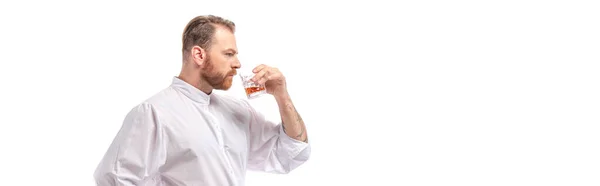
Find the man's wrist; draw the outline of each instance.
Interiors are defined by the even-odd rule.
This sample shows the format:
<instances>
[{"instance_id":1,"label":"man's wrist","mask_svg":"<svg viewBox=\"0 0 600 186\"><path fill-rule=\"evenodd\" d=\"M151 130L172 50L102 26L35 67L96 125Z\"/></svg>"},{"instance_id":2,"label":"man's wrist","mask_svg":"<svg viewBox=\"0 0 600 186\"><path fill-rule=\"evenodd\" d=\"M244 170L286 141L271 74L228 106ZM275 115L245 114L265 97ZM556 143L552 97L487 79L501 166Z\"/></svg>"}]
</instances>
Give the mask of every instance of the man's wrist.
<instances>
[{"instance_id":1,"label":"man's wrist","mask_svg":"<svg viewBox=\"0 0 600 186\"><path fill-rule=\"evenodd\" d=\"M285 90L282 91L274 92L273 95L278 102L281 101L290 99L290 97L287 91Z\"/></svg>"}]
</instances>

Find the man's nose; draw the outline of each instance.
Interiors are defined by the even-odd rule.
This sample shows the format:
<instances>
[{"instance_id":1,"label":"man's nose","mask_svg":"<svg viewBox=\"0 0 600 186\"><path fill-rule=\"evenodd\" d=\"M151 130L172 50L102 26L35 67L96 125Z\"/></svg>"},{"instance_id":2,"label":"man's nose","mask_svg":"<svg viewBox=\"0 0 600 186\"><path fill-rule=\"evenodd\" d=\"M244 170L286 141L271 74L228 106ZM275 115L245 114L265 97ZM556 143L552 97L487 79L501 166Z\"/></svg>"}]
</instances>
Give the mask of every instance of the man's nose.
<instances>
[{"instance_id":1,"label":"man's nose","mask_svg":"<svg viewBox=\"0 0 600 186\"><path fill-rule=\"evenodd\" d=\"M239 69L241 66L241 64L239 60L235 60L232 65L233 68Z\"/></svg>"}]
</instances>

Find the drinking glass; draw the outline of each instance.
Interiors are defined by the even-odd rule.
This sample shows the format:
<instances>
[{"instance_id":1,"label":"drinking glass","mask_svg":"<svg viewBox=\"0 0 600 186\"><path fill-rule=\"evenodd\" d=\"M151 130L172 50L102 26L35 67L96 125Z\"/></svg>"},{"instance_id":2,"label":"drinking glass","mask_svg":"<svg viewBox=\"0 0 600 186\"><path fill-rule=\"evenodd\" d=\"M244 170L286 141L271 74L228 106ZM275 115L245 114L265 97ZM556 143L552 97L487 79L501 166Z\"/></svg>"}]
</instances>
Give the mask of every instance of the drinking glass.
<instances>
[{"instance_id":1,"label":"drinking glass","mask_svg":"<svg viewBox=\"0 0 600 186\"><path fill-rule=\"evenodd\" d=\"M255 74L251 70L242 70L238 71L238 73L242 81L242 84L244 88L248 99L252 99L264 94L266 94L266 89L265 87L251 81Z\"/></svg>"}]
</instances>

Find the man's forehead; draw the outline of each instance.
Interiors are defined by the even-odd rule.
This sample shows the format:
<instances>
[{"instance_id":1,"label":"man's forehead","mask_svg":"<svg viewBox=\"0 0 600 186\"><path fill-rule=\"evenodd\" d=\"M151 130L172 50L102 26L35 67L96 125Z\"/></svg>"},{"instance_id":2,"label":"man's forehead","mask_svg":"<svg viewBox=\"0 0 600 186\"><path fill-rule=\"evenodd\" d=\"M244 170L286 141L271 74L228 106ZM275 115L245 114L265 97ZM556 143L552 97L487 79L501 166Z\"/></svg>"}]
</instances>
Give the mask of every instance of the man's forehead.
<instances>
[{"instance_id":1,"label":"man's forehead","mask_svg":"<svg viewBox=\"0 0 600 186\"><path fill-rule=\"evenodd\" d=\"M225 49L230 49L238 51L237 50L235 36L228 28L223 26L217 25L216 28L215 33L213 37L214 43L212 44L218 45L222 48Z\"/></svg>"}]
</instances>

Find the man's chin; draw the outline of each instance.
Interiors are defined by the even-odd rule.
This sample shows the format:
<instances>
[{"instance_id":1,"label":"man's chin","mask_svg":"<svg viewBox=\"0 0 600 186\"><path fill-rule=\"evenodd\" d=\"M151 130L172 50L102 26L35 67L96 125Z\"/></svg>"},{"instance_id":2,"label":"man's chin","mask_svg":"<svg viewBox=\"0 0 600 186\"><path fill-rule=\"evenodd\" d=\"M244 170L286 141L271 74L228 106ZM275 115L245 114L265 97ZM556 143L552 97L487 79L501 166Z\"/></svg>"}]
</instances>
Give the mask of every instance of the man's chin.
<instances>
[{"instance_id":1,"label":"man's chin","mask_svg":"<svg viewBox=\"0 0 600 186\"><path fill-rule=\"evenodd\" d=\"M218 87L214 88L220 90L225 90L225 91L230 89L232 86L232 80L227 81L227 80L224 82Z\"/></svg>"},{"instance_id":2,"label":"man's chin","mask_svg":"<svg viewBox=\"0 0 600 186\"><path fill-rule=\"evenodd\" d=\"M222 87L214 88L218 90L222 90L226 91L230 89L232 87L230 86L220 86Z\"/></svg>"}]
</instances>

